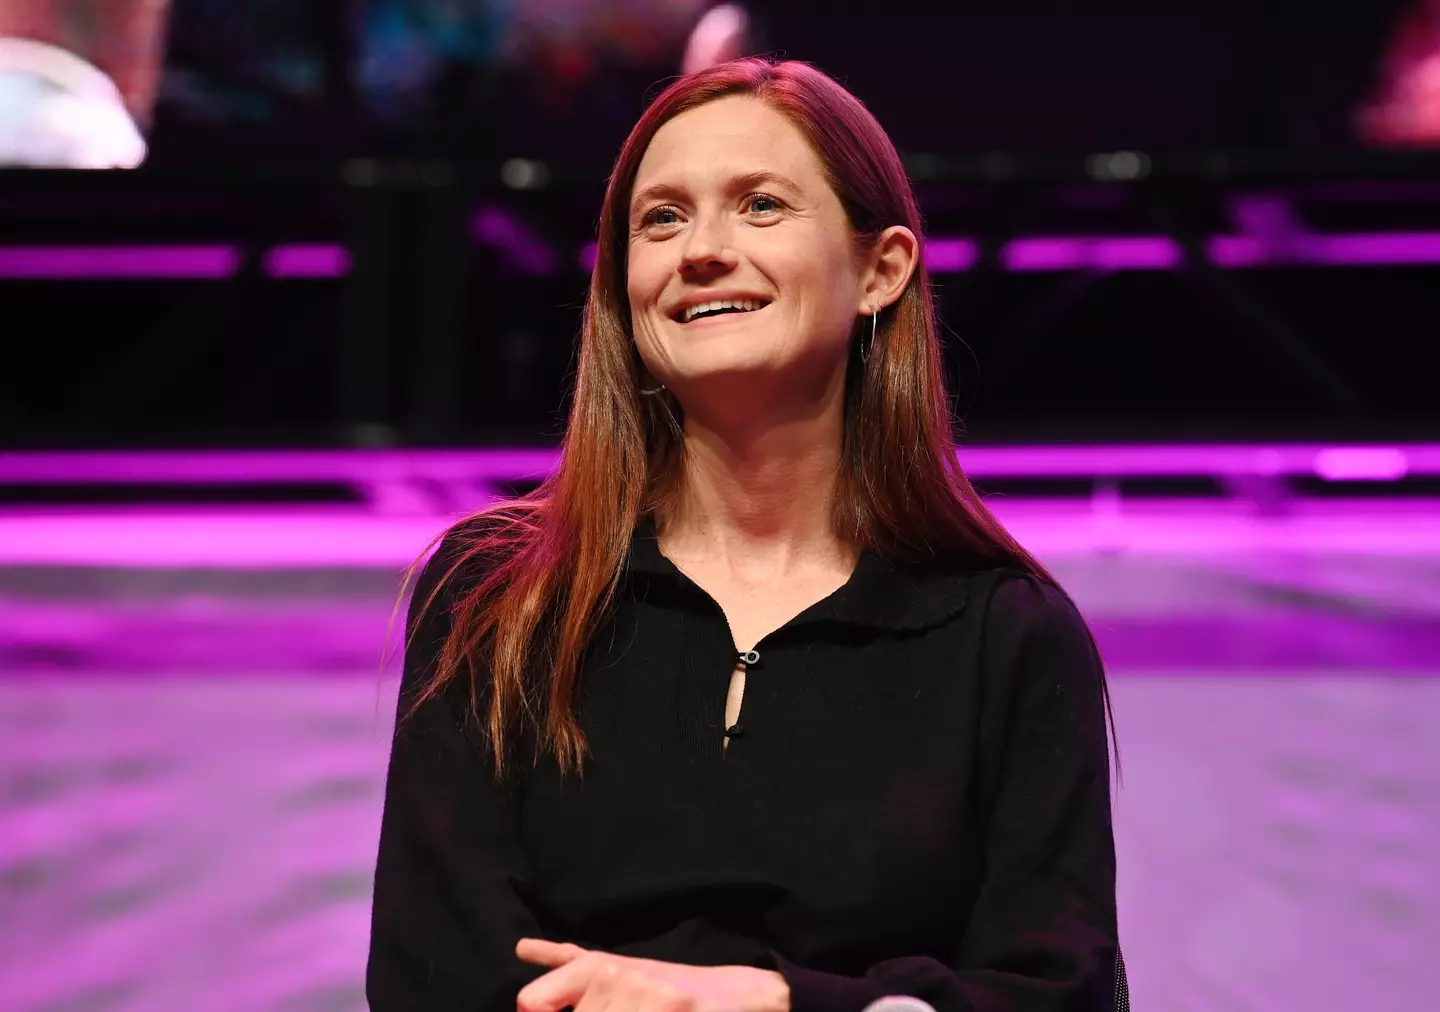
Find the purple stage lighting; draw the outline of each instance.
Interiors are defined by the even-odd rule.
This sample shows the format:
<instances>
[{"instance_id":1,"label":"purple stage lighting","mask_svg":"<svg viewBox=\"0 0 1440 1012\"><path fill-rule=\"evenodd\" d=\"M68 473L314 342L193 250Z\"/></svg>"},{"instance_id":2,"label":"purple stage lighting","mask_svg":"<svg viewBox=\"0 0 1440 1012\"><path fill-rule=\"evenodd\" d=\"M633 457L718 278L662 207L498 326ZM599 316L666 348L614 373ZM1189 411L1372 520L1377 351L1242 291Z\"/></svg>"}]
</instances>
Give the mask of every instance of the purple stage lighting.
<instances>
[{"instance_id":1,"label":"purple stage lighting","mask_svg":"<svg viewBox=\"0 0 1440 1012\"><path fill-rule=\"evenodd\" d=\"M1173 240L1162 237L1105 238L1101 237L1062 237L1058 238L1025 238L1013 240L1001 250L1001 263L1011 271L1051 271L1085 269L1108 271L1137 270L1167 270L1179 266L1183 258L1180 248Z\"/></svg>"},{"instance_id":2,"label":"purple stage lighting","mask_svg":"<svg viewBox=\"0 0 1440 1012\"><path fill-rule=\"evenodd\" d=\"M264 268L267 275L279 278L327 278L342 277L350 271L351 257L347 248L337 244L287 244L273 247L264 255Z\"/></svg>"},{"instance_id":3,"label":"purple stage lighting","mask_svg":"<svg viewBox=\"0 0 1440 1012\"><path fill-rule=\"evenodd\" d=\"M0 452L0 484L170 483L181 484L304 481L501 481L546 475L558 461L557 448L495 448L446 450L190 451L80 451ZM956 450L967 473L978 478L1072 478L1277 476L1290 475L1340 479L1394 480L1410 475L1440 476L1440 444L1369 445L1285 444L1222 445L960 446Z\"/></svg>"},{"instance_id":4,"label":"purple stage lighting","mask_svg":"<svg viewBox=\"0 0 1440 1012\"><path fill-rule=\"evenodd\" d=\"M124 508L8 509L0 526L0 564L87 564L87 560L126 565L405 565L453 517L492 499L504 482L543 478L558 462L557 449L496 449L489 450L0 452L0 484L72 485L145 483L167 485L309 482L336 482L359 492L360 504L183 508L137 505ZM1295 501L1285 516L1258 515L1239 500L1176 500L1161 502L1088 497L1052 500L1000 497L990 503L1027 543L1050 554L1111 550L1156 551L1181 555L1245 552L1254 549L1352 551L1363 554L1440 553L1440 514L1433 502L1394 500L1363 502ZM1265 444L1243 445L960 447L956 452L974 478L1072 478L1294 476L1380 481L1440 474L1440 444L1378 445ZM397 487L429 490L433 497L388 495Z\"/></svg>"},{"instance_id":5,"label":"purple stage lighting","mask_svg":"<svg viewBox=\"0 0 1440 1012\"><path fill-rule=\"evenodd\" d=\"M208 279L229 277L238 270L240 260L238 248L230 245L206 245L202 246L94 246L74 247L44 246L0 248L0 278L29 280L118 279Z\"/></svg>"},{"instance_id":6,"label":"purple stage lighting","mask_svg":"<svg viewBox=\"0 0 1440 1012\"><path fill-rule=\"evenodd\" d=\"M0 247L0 279L24 280L228 278L240 270L241 248L234 244L180 246L46 246ZM1265 236L1224 235L1210 238L1205 244L1209 260L1225 268L1415 266L1440 264L1440 233ZM1008 270L1018 272L1092 270L1109 272L1171 270L1183 265L1184 255L1178 243L1166 236L1034 236L1015 238L1000 248L1000 263ZM560 262L555 250L511 216L493 208L480 212L472 222L472 239L501 250L513 268L526 275L547 276L556 273ZM264 271L272 277L333 278L348 274L352 254L343 246L331 243L290 243L273 247L264 254ZM978 257L978 243L967 237L935 237L926 241L927 268L936 275L972 270ZM593 269L597 247L592 241L581 248L574 261L585 272Z\"/></svg>"},{"instance_id":7,"label":"purple stage lighting","mask_svg":"<svg viewBox=\"0 0 1440 1012\"><path fill-rule=\"evenodd\" d=\"M1315 469L1317 475L1329 481L1361 480L1370 481L1395 481L1405 477L1409 469L1409 462L1406 454L1398 449L1367 447L1350 447L1321 450L1316 456Z\"/></svg>"}]
</instances>

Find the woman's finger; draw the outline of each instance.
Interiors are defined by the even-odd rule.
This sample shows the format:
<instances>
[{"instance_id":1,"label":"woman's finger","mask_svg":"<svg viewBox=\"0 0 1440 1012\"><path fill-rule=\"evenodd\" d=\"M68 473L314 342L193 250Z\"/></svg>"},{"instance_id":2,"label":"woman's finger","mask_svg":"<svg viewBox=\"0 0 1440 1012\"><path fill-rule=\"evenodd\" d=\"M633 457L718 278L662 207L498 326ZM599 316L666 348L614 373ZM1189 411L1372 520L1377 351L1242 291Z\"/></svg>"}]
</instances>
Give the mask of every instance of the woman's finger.
<instances>
[{"instance_id":1,"label":"woman's finger","mask_svg":"<svg viewBox=\"0 0 1440 1012\"><path fill-rule=\"evenodd\" d=\"M517 996L517 1012L557 1012L567 1006L575 1007L597 979L615 975L616 969L613 960L599 958L591 952L585 958L575 959L550 971L522 988Z\"/></svg>"},{"instance_id":2,"label":"woman's finger","mask_svg":"<svg viewBox=\"0 0 1440 1012\"><path fill-rule=\"evenodd\" d=\"M588 950L570 943L558 943L542 939L523 938L516 944L516 954L522 961L552 968L563 966L587 954Z\"/></svg>"},{"instance_id":3,"label":"woman's finger","mask_svg":"<svg viewBox=\"0 0 1440 1012\"><path fill-rule=\"evenodd\" d=\"M574 1012L643 1012L642 1005L627 996L622 986L622 972L620 966L612 964L603 967L592 976L586 989L574 1004Z\"/></svg>"}]
</instances>

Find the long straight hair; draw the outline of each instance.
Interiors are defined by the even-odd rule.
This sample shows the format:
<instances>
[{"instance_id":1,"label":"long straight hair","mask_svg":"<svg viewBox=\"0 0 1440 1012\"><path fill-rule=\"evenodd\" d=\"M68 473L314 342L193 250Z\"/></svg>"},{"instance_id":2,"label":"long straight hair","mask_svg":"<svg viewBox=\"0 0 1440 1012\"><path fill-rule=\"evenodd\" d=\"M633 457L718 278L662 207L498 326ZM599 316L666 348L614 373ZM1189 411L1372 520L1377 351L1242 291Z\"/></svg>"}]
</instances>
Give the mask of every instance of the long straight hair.
<instances>
[{"instance_id":1,"label":"long straight hair","mask_svg":"<svg viewBox=\"0 0 1440 1012\"><path fill-rule=\"evenodd\" d=\"M872 114L836 81L805 62L749 58L716 66L676 80L653 101L628 136L608 182L600 220L597 255L584 311L575 389L557 468L534 491L483 510L478 523L455 529L462 548L420 610L422 616L463 566L480 557L487 563L471 586L456 580L451 628L432 672L409 712L458 678L467 678L473 714L487 731L498 778L513 769L515 741L533 729L536 753L549 752L563 773L580 772L587 747L573 707L584 653L612 602L635 526L642 515L663 516L680 501L685 470L681 406L671 394L641 396L642 367L632 334L627 291L627 209L640 162L659 127L684 112L728 96L751 95L787 117L808 140L845 211L857 247L870 249L887 226L902 225L921 236L921 219L913 191L894 146ZM945 385L931 286L922 258L899 300L881 312L872 346L860 355L860 333L871 329L867 318L852 337L846 376L841 456L832 510L833 531L843 542L899 562L950 560L1016 566L1054 587L1058 582L1005 529L986 507L956 460L950 401ZM1113 735L1109 688L1102 688Z\"/></svg>"}]
</instances>

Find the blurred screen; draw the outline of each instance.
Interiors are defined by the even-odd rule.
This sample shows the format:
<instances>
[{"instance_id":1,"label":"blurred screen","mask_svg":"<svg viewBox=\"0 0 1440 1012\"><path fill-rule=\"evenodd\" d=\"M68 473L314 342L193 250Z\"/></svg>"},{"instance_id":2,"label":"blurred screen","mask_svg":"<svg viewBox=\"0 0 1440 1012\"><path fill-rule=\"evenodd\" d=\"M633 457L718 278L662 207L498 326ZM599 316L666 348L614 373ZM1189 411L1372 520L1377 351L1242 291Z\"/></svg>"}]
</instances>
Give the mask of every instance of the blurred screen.
<instances>
[{"instance_id":1,"label":"blurred screen","mask_svg":"<svg viewBox=\"0 0 1440 1012\"><path fill-rule=\"evenodd\" d=\"M642 108L645 85L676 71L689 32L708 5L702 0L320 0L304 4L270 0L180 0L175 7L159 115L163 136L173 149L200 135L244 136L246 146L332 149L407 144L460 153L484 152L499 146L541 154L567 152L581 155L609 148Z\"/></svg>"},{"instance_id":2,"label":"blurred screen","mask_svg":"<svg viewBox=\"0 0 1440 1012\"><path fill-rule=\"evenodd\" d=\"M1439 103L1440 7L1431 0L1364 0L1318 5L1301 0L1178 2L1022 0L1008 4L914 3L856 7L809 0L746 3L752 27L749 49L812 61L841 79L870 105L904 151L1101 150L1119 147L1280 150L1440 141L1423 123ZM538 155L611 156L657 85L678 71L687 34L710 4L701 0L259 0L176 0L156 126L173 152L214 150L196 139L221 133L251 149L298 146L324 152L401 143L460 153L497 149Z\"/></svg>"}]
</instances>

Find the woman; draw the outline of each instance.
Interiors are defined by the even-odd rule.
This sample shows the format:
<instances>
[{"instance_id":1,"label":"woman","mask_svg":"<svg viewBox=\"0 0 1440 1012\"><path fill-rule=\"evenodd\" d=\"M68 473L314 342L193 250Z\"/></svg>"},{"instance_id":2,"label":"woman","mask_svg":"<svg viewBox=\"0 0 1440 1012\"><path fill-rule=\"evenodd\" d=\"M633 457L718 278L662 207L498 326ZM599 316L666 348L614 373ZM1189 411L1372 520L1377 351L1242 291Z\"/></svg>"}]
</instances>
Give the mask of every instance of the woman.
<instances>
[{"instance_id":1,"label":"woman","mask_svg":"<svg viewBox=\"0 0 1440 1012\"><path fill-rule=\"evenodd\" d=\"M855 1010L886 994L914 995L942 1010L1108 1009L1114 1000L1117 949L1103 670L1084 622L1047 574L991 517L956 465L915 201L893 146L862 104L807 64L746 59L683 77L656 99L627 140L608 186L562 463L539 490L454 528L417 580L380 840L367 987L373 1009Z\"/></svg>"}]
</instances>

